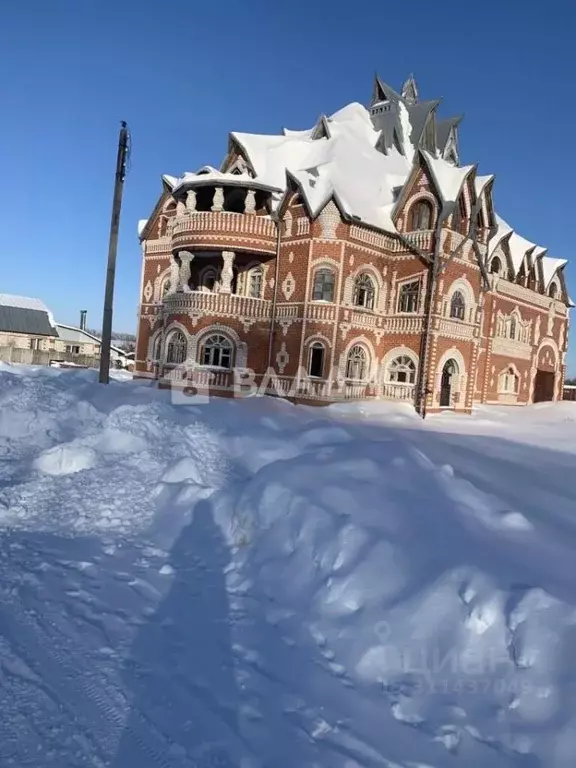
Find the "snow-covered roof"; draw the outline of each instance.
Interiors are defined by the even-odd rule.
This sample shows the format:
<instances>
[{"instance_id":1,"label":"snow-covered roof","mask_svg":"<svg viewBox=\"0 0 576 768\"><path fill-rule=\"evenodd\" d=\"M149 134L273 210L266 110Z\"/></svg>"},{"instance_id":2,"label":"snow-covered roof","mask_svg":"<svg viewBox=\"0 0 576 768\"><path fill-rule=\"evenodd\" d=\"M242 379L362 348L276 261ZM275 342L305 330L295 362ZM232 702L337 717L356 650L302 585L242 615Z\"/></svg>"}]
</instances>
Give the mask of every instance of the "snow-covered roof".
<instances>
[{"instance_id":1,"label":"snow-covered roof","mask_svg":"<svg viewBox=\"0 0 576 768\"><path fill-rule=\"evenodd\" d=\"M543 280L544 284L544 290L547 290L551 282L558 270L567 264L567 260L545 256L541 258Z\"/></svg>"},{"instance_id":2,"label":"snow-covered roof","mask_svg":"<svg viewBox=\"0 0 576 768\"><path fill-rule=\"evenodd\" d=\"M103 341L98 337L91 333L75 326L71 326L66 324L58 323L56 327L58 332L58 337L63 341L77 344L82 343L95 343L100 345ZM119 348L111 344L111 350L119 355L124 356L125 352Z\"/></svg>"},{"instance_id":3,"label":"snow-covered roof","mask_svg":"<svg viewBox=\"0 0 576 768\"><path fill-rule=\"evenodd\" d=\"M222 172L210 166L204 166L195 173L185 173L174 182L173 189L174 194L183 188L192 188L200 186L219 184L229 186L241 186L245 187L248 183L252 189L264 189L278 191L282 189L266 183L259 179L253 179L250 175L243 173L239 174L227 173Z\"/></svg>"},{"instance_id":4,"label":"snow-covered roof","mask_svg":"<svg viewBox=\"0 0 576 768\"><path fill-rule=\"evenodd\" d=\"M477 175L474 180L474 185L476 196L479 197L490 182L494 180L494 175L489 175L479 176Z\"/></svg>"},{"instance_id":5,"label":"snow-covered roof","mask_svg":"<svg viewBox=\"0 0 576 768\"><path fill-rule=\"evenodd\" d=\"M2 308L2 330L16 332L46 335L56 335L56 327L52 313L42 301L36 298L0 293L0 308Z\"/></svg>"},{"instance_id":6,"label":"snow-covered roof","mask_svg":"<svg viewBox=\"0 0 576 768\"><path fill-rule=\"evenodd\" d=\"M207 184L244 185L271 190L271 207L277 210L290 183L298 186L312 216L316 216L333 196L345 215L378 229L396 233L393 217L402 187L406 184L421 156L430 170L443 204L455 204L467 177L474 174L475 195L480 196L494 179L493 175L475 176L475 165L459 166L442 158L445 144L452 137L456 140L461 116L438 121L435 114L439 101L419 101L413 78L401 95L376 76L370 110L355 101L329 116L322 115L313 127L303 130L284 129L278 136L235 132L230 134L232 142L239 147L250 165L253 175L228 173L206 165L194 173L186 173L179 178L165 175L162 182L172 191ZM509 238L514 272L519 269L528 252L534 257L542 257L544 250L519 235L503 220L496 216L497 230L487 246L489 259L504 238Z\"/></svg>"},{"instance_id":7,"label":"snow-covered roof","mask_svg":"<svg viewBox=\"0 0 576 768\"><path fill-rule=\"evenodd\" d=\"M459 196L465 180L468 174L476 167L472 165L459 167L454 166L441 158L437 158L425 151L422 152L432 173L443 202L456 202Z\"/></svg>"},{"instance_id":8,"label":"snow-covered roof","mask_svg":"<svg viewBox=\"0 0 576 768\"><path fill-rule=\"evenodd\" d=\"M514 272L517 273L521 267L527 253L537 246L513 231L508 241L508 246Z\"/></svg>"},{"instance_id":9,"label":"snow-covered roof","mask_svg":"<svg viewBox=\"0 0 576 768\"><path fill-rule=\"evenodd\" d=\"M148 219L142 219L138 221L138 228L137 226L138 236L140 236L141 235L148 222Z\"/></svg>"}]
</instances>

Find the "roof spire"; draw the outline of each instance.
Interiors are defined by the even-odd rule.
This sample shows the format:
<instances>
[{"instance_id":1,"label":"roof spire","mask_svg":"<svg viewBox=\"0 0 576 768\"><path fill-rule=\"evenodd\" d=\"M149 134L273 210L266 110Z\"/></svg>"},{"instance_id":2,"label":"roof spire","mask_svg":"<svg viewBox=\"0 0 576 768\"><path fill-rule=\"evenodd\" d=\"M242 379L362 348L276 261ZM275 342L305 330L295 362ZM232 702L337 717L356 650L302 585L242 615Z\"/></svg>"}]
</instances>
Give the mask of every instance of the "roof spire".
<instances>
[{"instance_id":1,"label":"roof spire","mask_svg":"<svg viewBox=\"0 0 576 768\"><path fill-rule=\"evenodd\" d=\"M410 105L416 104L418 101L418 91L414 76L413 74L410 74L408 78L404 83L402 87L401 95L405 102Z\"/></svg>"}]
</instances>

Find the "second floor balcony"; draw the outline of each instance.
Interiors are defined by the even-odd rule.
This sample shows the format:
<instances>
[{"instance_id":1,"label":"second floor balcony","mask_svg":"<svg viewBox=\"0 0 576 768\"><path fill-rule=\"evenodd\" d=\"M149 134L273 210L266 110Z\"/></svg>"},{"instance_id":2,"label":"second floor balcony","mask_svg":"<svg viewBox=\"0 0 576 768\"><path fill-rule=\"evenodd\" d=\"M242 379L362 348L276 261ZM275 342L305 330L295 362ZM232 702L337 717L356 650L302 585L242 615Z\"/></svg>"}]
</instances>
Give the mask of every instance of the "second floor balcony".
<instances>
[{"instance_id":1,"label":"second floor balcony","mask_svg":"<svg viewBox=\"0 0 576 768\"><path fill-rule=\"evenodd\" d=\"M229 293L216 293L202 290L198 291L181 292L169 294L164 297L164 308L170 314L206 314L225 317L246 317L256 320L268 320L271 316L271 301L263 299Z\"/></svg>"}]
</instances>

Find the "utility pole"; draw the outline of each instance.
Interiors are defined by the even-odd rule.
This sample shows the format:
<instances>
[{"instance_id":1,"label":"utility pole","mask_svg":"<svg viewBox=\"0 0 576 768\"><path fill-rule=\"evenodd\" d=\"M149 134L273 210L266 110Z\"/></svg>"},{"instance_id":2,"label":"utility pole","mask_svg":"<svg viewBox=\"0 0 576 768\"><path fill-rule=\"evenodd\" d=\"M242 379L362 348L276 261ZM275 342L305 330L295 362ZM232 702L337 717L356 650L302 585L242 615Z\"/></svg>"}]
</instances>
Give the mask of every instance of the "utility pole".
<instances>
[{"instance_id":1,"label":"utility pole","mask_svg":"<svg viewBox=\"0 0 576 768\"><path fill-rule=\"evenodd\" d=\"M129 151L129 135L126 122L122 120L119 137L112 212L109 245L102 328L101 350L99 378L100 383L109 384L110 351L112 332L113 299L120 215L124 180L126 173L126 162Z\"/></svg>"}]
</instances>

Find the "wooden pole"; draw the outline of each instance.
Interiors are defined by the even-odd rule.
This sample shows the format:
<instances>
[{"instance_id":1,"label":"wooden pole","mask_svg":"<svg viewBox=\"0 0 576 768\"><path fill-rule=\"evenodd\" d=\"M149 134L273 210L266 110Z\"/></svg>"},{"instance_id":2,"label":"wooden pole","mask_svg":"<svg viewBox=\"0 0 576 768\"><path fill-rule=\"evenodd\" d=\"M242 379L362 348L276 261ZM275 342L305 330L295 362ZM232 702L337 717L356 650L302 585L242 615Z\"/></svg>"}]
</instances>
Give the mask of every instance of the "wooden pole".
<instances>
[{"instance_id":1,"label":"wooden pole","mask_svg":"<svg viewBox=\"0 0 576 768\"><path fill-rule=\"evenodd\" d=\"M117 248L124 179L126 172L126 162L128 150L128 131L126 122L122 121L119 137L114 189L109 245L103 316L99 379L100 383L108 384L109 380L110 354L110 349L112 338L112 325L113 303Z\"/></svg>"}]
</instances>

